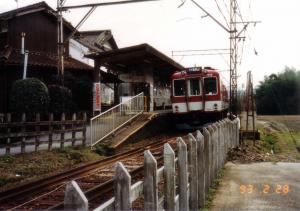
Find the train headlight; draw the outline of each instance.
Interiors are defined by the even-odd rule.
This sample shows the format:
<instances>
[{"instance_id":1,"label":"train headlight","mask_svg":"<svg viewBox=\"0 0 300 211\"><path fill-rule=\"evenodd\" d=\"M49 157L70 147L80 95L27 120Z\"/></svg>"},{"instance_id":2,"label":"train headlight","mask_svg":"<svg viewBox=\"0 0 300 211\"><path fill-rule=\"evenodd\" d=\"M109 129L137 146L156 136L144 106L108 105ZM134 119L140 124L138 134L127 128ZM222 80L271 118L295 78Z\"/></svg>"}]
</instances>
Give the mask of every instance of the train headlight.
<instances>
[{"instance_id":1,"label":"train headlight","mask_svg":"<svg viewBox=\"0 0 300 211\"><path fill-rule=\"evenodd\" d=\"M178 112L179 110L179 108L176 104L175 108L175 112Z\"/></svg>"},{"instance_id":2,"label":"train headlight","mask_svg":"<svg viewBox=\"0 0 300 211\"><path fill-rule=\"evenodd\" d=\"M214 110L217 110L218 108L218 106L215 102L214 106Z\"/></svg>"}]
</instances>

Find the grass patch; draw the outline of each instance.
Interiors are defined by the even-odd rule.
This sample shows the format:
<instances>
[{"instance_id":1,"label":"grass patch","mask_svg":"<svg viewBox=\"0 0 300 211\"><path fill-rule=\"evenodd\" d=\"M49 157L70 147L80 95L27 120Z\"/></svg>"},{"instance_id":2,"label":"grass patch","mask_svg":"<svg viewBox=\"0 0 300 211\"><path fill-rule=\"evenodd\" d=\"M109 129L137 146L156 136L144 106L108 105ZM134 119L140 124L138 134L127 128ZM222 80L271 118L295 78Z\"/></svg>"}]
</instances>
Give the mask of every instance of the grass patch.
<instances>
[{"instance_id":1,"label":"grass patch","mask_svg":"<svg viewBox=\"0 0 300 211\"><path fill-rule=\"evenodd\" d=\"M279 162L277 161L292 162L299 162L300 158L300 154L297 149L297 147L300 147L300 134L299 130L289 128L289 123L299 124L300 123L288 122L290 121L285 122L279 121L277 122L269 121L265 124L257 125L261 133L261 140L260 145L262 148L261 153L267 154L271 154L265 161L274 161ZM275 153L273 156L271 152Z\"/></svg>"},{"instance_id":2,"label":"grass patch","mask_svg":"<svg viewBox=\"0 0 300 211\"><path fill-rule=\"evenodd\" d=\"M34 179L40 178L45 176L63 171L74 167L77 165L90 161L102 159L103 157L87 148L81 148L73 149L70 147L66 147L64 150L56 149L50 152L44 151L23 154L11 156L6 156L0 157L0 191L14 186L21 182L28 181Z\"/></svg>"},{"instance_id":3,"label":"grass patch","mask_svg":"<svg viewBox=\"0 0 300 211\"><path fill-rule=\"evenodd\" d=\"M222 181L222 177L223 177L225 172L225 168L223 168L218 172L217 177L217 178L213 180L212 185L209 189L209 191L206 197L205 202L204 208L200 210L206 211L210 209L212 205L212 202L215 197L217 190L220 185Z\"/></svg>"},{"instance_id":4,"label":"grass patch","mask_svg":"<svg viewBox=\"0 0 300 211\"><path fill-rule=\"evenodd\" d=\"M261 139L262 143L261 146L267 150L268 152L272 151L273 153L277 153L281 152L281 147L277 144L278 142L278 138L273 134L270 134L266 135L262 135Z\"/></svg>"}]
</instances>

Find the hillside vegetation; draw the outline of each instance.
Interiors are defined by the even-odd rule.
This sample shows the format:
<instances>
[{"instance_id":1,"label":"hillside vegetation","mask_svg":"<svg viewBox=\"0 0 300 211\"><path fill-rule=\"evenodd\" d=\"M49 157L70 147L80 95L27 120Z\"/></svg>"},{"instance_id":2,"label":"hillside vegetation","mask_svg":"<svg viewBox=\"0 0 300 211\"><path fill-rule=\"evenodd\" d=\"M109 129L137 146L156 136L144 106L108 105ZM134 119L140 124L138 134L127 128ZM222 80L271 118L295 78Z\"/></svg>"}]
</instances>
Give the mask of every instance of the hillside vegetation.
<instances>
[{"instance_id":1,"label":"hillside vegetation","mask_svg":"<svg viewBox=\"0 0 300 211\"><path fill-rule=\"evenodd\" d=\"M300 71L294 68L286 67L283 72L276 74L272 74L265 78L263 82L262 80L257 88L255 96L256 98L257 113L260 114L274 115L283 114L300 114Z\"/></svg>"}]
</instances>

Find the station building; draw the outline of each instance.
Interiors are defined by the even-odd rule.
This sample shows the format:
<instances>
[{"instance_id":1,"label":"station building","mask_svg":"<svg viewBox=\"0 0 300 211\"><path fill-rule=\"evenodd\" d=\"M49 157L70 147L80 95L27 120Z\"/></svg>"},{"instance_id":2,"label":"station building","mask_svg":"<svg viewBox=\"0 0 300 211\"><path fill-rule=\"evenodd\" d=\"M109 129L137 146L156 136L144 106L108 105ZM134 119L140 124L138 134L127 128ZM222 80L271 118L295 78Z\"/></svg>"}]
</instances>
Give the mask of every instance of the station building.
<instances>
[{"instance_id":1,"label":"station building","mask_svg":"<svg viewBox=\"0 0 300 211\"><path fill-rule=\"evenodd\" d=\"M99 81L101 77L100 71L104 66L110 72L118 76L123 83L119 83L114 85L115 95L115 103L117 103L128 96L134 96L142 92L143 92L146 97L147 110L152 111L157 108L171 105L170 99L171 91L171 75L176 71L182 70L184 67L148 44L141 44L139 45L116 49L104 52L96 52L85 56L94 60L94 81Z\"/></svg>"}]
</instances>

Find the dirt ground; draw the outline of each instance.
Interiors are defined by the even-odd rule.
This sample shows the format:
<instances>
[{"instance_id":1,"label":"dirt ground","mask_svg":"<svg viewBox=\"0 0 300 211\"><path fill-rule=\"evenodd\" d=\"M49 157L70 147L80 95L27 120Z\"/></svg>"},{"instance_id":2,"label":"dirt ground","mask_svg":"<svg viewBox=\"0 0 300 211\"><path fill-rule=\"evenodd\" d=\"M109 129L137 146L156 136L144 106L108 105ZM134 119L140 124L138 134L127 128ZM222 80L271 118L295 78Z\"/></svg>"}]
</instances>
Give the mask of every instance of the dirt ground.
<instances>
[{"instance_id":1,"label":"dirt ground","mask_svg":"<svg viewBox=\"0 0 300 211\"><path fill-rule=\"evenodd\" d=\"M228 155L228 161L231 161L235 163L267 162L300 162L300 116L257 116L257 127L260 133L261 139L260 141L256 141L255 144L250 140L245 140L242 146L237 147L231 150Z\"/></svg>"},{"instance_id":2,"label":"dirt ground","mask_svg":"<svg viewBox=\"0 0 300 211\"><path fill-rule=\"evenodd\" d=\"M50 152L44 151L23 154L17 155L12 155L0 157L0 191L9 188L13 187L21 183L26 182L37 179L60 172L68 169L73 168L87 162L95 160L103 159L105 157L93 152L92 152L87 148L78 148L76 149L66 148L63 150L56 149Z\"/></svg>"}]
</instances>

